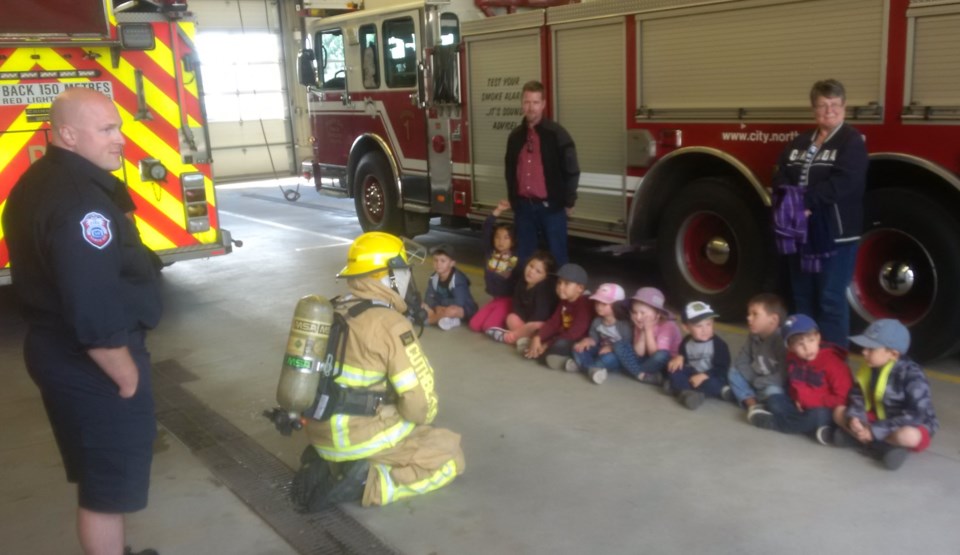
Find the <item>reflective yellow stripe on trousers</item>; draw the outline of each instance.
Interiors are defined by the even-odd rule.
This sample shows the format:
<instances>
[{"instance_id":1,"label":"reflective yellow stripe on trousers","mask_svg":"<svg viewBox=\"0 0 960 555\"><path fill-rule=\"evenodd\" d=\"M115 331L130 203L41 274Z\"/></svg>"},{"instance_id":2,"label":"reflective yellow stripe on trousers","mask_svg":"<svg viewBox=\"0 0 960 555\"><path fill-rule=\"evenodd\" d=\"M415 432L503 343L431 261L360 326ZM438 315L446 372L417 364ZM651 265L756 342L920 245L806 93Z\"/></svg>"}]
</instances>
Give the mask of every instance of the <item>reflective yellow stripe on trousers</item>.
<instances>
[{"instance_id":1,"label":"reflective yellow stripe on trousers","mask_svg":"<svg viewBox=\"0 0 960 555\"><path fill-rule=\"evenodd\" d=\"M391 466L383 464L377 464L375 468L380 478L381 494L381 504L385 505L405 498L424 494L438 489L450 483L457 475L456 461L451 459L430 476L422 480L409 484L396 484L390 475Z\"/></svg>"},{"instance_id":2,"label":"reflective yellow stripe on trousers","mask_svg":"<svg viewBox=\"0 0 960 555\"><path fill-rule=\"evenodd\" d=\"M407 421L402 421L378 433L367 441L352 446L349 435L349 415L337 414L329 419L332 433L332 446L313 445L322 458L333 461L343 461L367 458L383 450L394 446L410 434L415 429L415 424Z\"/></svg>"}]
</instances>

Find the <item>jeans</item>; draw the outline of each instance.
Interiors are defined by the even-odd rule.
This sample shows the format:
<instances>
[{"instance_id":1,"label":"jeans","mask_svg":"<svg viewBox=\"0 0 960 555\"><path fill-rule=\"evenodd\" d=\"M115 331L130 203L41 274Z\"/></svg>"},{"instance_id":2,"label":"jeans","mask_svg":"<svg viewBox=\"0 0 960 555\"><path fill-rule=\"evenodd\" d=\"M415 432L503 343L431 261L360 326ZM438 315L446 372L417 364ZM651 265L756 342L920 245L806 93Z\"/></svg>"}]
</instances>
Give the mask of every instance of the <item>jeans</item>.
<instances>
[{"instance_id":1,"label":"jeans","mask_svg":"<svg viewBox=\"0 0 960 555\"><path fill-rule=\"evenodd\" d=\"M807 273L800 269L800 255L789 255L788 262L791 288L796 312L808 315L817 322L823 340L846 348L848 344L849 328L849 308L846 296L846 291L852 278L859 244L855 242L838 244L835 255L823 261L822 270L818 273Z\"/></svg>"},{"instance_id":2,"label":"jeans","mask_svg":"<svg viewBox=\"0 0 960 555\"><path fill-rule=\"evenodd\" d=\"M519 198L514 206L515 214L514 224L517 243L517 249L518 263L522 266L539 247L539 241L541 237L545 240L548 249L555 259L558 267L568 262L567 243L567 216L565 210L552 211L546 206L544 201L532 201L528 199Z\"/></svg>"},{"instance_id":3,"label":"jeans","mask_svg":"<svg viewBox=\"0 0 960 555\"><path fill-rule=\"evenodd\" d=\"M734 395L740 404L747 398L755 398L761 401L775 395L784 393L783 387L771 385L765 387L758 391L754 388L738 370L731 368L728 373L728 382Z\"/></svg>"},{"instance_id":4,"label":"jeans","mask_svg":"<svg viewBox=\"0 0 960 555\"><path fill-rule=\"evenodd\" d=\"M664 373L671 357L670 353L665 350L659 350L647 356L643 356L637 355L631 341L627 340L622 340L614 343L613 348L615 354L624 371L635 377L642 373L662 376Z\"/></svg>"},{"instance_id":5,"label":"jeans","mask_svg":"<svg viewBox=\"0 0 960 555\"><path fill-rule=\"evenodd\" d=\"M560 355L569 357L573 357L573 351L572 349L574 342L567 339L558 338L549 345L539 359L541 362L545 362L547 355Z\"/></svg>"},{"instance_id":6,"label":"jeans","mask_svg":"<svg viewBox=\"0 0 960 555\"><path fill-rule=\"evenodd\" d=\"M764 404L774 417L773 421L775 429L783 433L813 433L821 426L829 425L832 421L832 410L824 407L806 409L802 412L797 409L794 401L787 395L781 393L768 397Z\"/></svg>"},{"instance_id":7,"label":"jeans","mask_svg":"<svg viewBox=\"0 0 960 555\"><path fill-rule=\"evenodd\" d=\"M618 371L621 367L619 360L614 352L609 352L602 355L598 355L600 347L595 345L581 352L573 351L573 357L581 370L586 372L590 367L599 367L604 368L610 371Z\"/></svg>"},{"instance_id":8,"label":"jeans","mask_svg":"<svg viewBox=\"0 0 960 555\"><path fill-rule=\"evenodd\" d=\"M703 393L708 396L720 399L723 387L727 384L723 380L713 377L709 377L696 388L692 387L689 381L690 378L697 373L694 369L688 366L685 366L680 369L672 373L668 373L671 389L677 393L686 390L694 389Z\"/></svg>"}]
</instances>

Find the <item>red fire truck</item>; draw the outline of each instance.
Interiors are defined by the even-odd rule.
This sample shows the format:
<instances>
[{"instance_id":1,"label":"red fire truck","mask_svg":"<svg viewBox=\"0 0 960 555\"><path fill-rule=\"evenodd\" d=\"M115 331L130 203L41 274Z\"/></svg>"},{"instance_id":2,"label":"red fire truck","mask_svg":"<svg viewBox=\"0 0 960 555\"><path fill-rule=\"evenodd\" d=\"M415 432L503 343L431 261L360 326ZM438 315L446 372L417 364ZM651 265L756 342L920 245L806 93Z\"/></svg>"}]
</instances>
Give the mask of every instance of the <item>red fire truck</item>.
<instances>
[{"instance_id":1,"label":"red fire truck","mask_svg":"<svg viewBox=\"0 0 960 555\"><path fill-rule=\"evenodd\" d=\"M220 228L210 165L210 147L202 96L202 81L194 42L194 27L183 1L163 0L112 2L100 0L33 0L5 3L0 28L0 214L13 185L31 163L42 156L49 141L49 107L55 95L70 87L91 87L114 99L123 121L124 165L115 174L125 182L136 207L134 214L142 240L166 263L230 253L233 245L229 232ZM0 284L10 282L9 256L0 230Z\"/></svg>"},{"instance_id":2,"label":"red fire truck","mask_svg":"<svg viewBox=\"0 0 960 555\"><path fill-rule=\"evenodd\" d=\"M960 350L960 139L960 0L600 0L477 18L454 3L422 2L305 20L307 45L300 58L301 82L308 86L314 159L304 168L321 192L353 197L363 229L381 229L413 235L426 232L433 215L449 225L482 219L505 194L503 162L507 134L521 122L520 89L525 80L538 79L547 86L548 112L575 137L582 172L577 207L569 225L571 234L634 247L655 247L658 265L673 299L704 299L732 318L743 313L746 297L771 286L775 262L769 230L770 181L776 159L788 140L814 127L807 94L813 81L834 77L847 87L847 120L865 135L870 157L866 226L848 296L852 309L865 320L894 316L910 324L915 336L915 355L930 359Z\"/></svg>"}]
</instances>

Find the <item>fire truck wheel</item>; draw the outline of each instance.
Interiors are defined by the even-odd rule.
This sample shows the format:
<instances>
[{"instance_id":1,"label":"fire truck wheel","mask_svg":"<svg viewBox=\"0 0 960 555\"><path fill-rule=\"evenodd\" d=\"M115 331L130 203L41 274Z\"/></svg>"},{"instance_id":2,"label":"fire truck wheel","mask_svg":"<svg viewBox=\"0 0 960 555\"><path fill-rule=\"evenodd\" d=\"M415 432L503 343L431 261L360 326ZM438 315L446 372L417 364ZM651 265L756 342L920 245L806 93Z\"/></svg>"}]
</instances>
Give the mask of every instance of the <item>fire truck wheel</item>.
<instances>
[{"instance_id":1,"label":"fire truck wheel","mask_svg":"<svg viewBox=\"0 0 960 555\"><path fill-rule=\"evenodd\" d=\"M910 327L912 337L911 356L920 360L930 360L948 355L960 349L960 290L957 286L960 281L960 224L941 204L919 193L899 188L884 188L868 192L865 201L865 230L858 250L857 263L847 296L856 314L867 321L883 318L897 318ZM853 333L859 331L865 323L851 325Z\"/></svg>"},{"instance_id":2,"label":"fire truck wheel","mask_svg":"<svg viewBox=\"0 0 960 555\"><path fill-rule=\"evenodd\" d=\"M714 309L728 317L742 314L748 298L761 290L767 278L769 253L765 246L762 214L723 180L704 178L692 182L669 203L659 225L657 255L664 283L677 303L698 299L710 303Z\"/></svg>"},{"instance_id":3,"label":"fire truck wheel","mask_svg":"<svg viewBox=\"0 0 960 555\"><path fill-rule=\"evenodd\" d=\"M373 151L364 155L359 162L355 176L355 201L356 211L362 228L365 232L374 231L402 234L402 215L397 204L397 193L389 164L385 156L380 151Z\"/></svg>"}]
</instances>

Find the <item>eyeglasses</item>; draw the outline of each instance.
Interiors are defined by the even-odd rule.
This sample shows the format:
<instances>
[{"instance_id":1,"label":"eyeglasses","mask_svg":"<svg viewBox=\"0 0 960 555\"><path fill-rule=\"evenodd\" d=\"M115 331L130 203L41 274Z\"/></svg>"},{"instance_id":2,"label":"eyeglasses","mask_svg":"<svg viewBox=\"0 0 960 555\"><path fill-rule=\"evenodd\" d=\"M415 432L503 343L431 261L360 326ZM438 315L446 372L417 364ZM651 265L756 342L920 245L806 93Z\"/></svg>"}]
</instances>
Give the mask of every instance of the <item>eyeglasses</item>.
<instances>
[{"instance_id":1,"label":"eyeglasses","mask_svg":"<svg viewBox=\"0 0 960 555\"><path fill-rule=\"evenodd\" d=\"M815 111L823 113L826 112L840 112L844 110L845 106L845 102L839 101L841 102L823 103L818 103L814 105Z\"/></svg>"}]
</instances>

